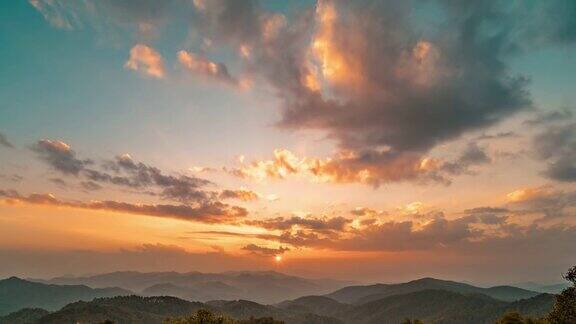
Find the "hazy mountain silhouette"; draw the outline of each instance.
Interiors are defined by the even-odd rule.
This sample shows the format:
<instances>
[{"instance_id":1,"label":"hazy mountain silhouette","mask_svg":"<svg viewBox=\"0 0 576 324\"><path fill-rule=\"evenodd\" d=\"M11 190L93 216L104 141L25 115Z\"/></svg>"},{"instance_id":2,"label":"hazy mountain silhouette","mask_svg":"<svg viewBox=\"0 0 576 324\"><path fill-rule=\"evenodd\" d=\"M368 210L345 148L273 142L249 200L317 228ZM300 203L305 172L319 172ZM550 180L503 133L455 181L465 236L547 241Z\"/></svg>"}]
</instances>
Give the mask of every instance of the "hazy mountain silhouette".
<instances>
[{"instance_id":1,"label":"hazy mountain silhouette","mask_svg":"<svg viewBox=\"0 0 576 324\"><path fill-rule=\"evenodd\" d=\"M533 297L541 293L510 286L499 286L488 288L482 288L463 283L431 278L423 278L405 283L395 284L379 284L363 286L351 286L340 289L325 296L341 302L348 303L361 304L391 296L427 290L442 290L465 294L482 294L503 301L513 301Z\"/></svg>"},{"instance_id":2,"label":"hazy mountain silhouette","mask_svg":"<svg viewBox=\"0 0 576 324\"><path fill-rule=\"evenodd\" d=\"M543 284L532 282L521 282L523 283L518 283L511 285L513 286L525 289L542 293L550 293L554 294L559 293L570 286L568 283L545 284Z\"/></svg>"},{"instance_id":3,"label":"hazy mountain silhouette","mask_svg":"<svg viewBox=\"0 0 576 324\"><path fill-rule=\"evenodd\" d=\"M60 277L41 282L56 284L81 284L96 288L101 287L119 287L130 290L143 295L168 295L196 301L206 301L214 299L244 299L269 304L306 295L314 295L327 293L350 284L350 282L325 279L308 279L283 274L271 271L209 273L191 272L186 273L170 272L161 272L145 273L128 271L126 272L116 272L86 277Z\"/></svg>"},{"instance_id":4,"label":"hazy mountain silhouette","mask_svg":"<svg viewBox=\"0 0 576 324\"><path fill-rule=\"evenodd\" d=\"M48 310L56 310L72 302L82 300L91 300L97 297L105 297L131 294L131 292L120 288L101 288L95 289L82 285L52 285L32 282L15 277L0 280L0 315L4 315L27 307L33 307L42 308Z\"/></svg>"}]
</instances>

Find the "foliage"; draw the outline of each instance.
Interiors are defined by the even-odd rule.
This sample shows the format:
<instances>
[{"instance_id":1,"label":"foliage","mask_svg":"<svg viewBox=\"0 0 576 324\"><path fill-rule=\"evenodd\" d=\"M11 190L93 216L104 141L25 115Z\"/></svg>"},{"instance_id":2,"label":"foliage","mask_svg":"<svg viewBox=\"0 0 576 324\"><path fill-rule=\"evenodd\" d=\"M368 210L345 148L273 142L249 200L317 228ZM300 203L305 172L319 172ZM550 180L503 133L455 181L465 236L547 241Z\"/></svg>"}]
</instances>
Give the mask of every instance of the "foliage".
<instances>
[{"instance_id":1,"label":"foliage","mask_svg":"<svg viewBox=\"0 0 576 324\"><path fill-rule=\"evenodd\" d=\"M556 296L556 300L554 306L552 310L548 316L548 321L553 324L576 323L576 266L573 266L563 277L573 285L565 289L558 295Z\"/></svg>"},{"instance_id":2,"label":"foliage","mask_svg":"<svg viewBox=\"0 0 576 324\"><path fill-rule=\"evenodd\" d=\"M184 318L169 319L165 321L165 324L283 324L283 321L277 321L271 318L253 318L246 320L238 320L225 316L215 314L207 310L202 309L197 311L194 315Z\"/></svg>"},{"instance_id":3,"label":"foliage","mask_svg":"<svg viewBox=\"0 0 576 324\"><path fill-rule=\"evenodd\" d=\"M403 324L424 324L424 322L420 320L417 319L413 320L409 319L405 319L402 323Z\"/></svg>"},{"instance_id":4,"label":"foliage","mask_svg":"<svg viewBox=\"0 0 576 324\"><path fill-rule=\"evenodd\" d=\"M524 317L519 313L515 311L514 311L506 313L502 318L501 318L496 321L495 324L547 324L548 322L544 319L535 319L528 317Z\"/></svg>"}]
</instances>

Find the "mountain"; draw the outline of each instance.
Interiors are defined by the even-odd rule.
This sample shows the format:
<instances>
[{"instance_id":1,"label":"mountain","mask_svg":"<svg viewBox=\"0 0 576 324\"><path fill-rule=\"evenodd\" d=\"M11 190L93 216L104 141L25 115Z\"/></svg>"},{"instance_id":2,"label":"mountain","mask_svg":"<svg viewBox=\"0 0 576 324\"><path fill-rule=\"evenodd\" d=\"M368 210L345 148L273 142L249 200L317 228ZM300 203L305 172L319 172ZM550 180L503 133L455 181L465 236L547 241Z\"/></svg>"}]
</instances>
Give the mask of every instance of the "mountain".
<instances>
[{"instance_id":1,"label":"mountain","mask_svg":"<svg viewBox=\"0 0 576 324\"><path fill-rule=\"evenodd\" d=\"M45 284L24 280L16 277L0 280L0 316L28 307L42 308L48 310L55 310L60 308L69 303L80 300L91 300L98 297L106 297L131 294L129 291L118 288L103 288L95 289L82 285L59 285Z\"/></svg>"},{"instance_id":2,"label":"mountain","mask_svg":"<svg viewBox=\"0 0 576 324\"><path fill-rule=\"evenodd\" d=\"M466 294L442 290L424 290L410 293L394 295L361 304L345 304L325 296L308 296L282 302L275 305L265 305L246 300L193 302L170 296L149 297L135 296L120 296L73 302L52 313L42 310L25 309L0 318L0 324L48 324L99 323L109 319L118 324L160 324L167 318L190 316L200 309L205 309L217 314L222 314L241 319L247 319L251 317L271 317L289 324L363 324L398 323L405 318L417 318L427 321L435 321L439 323L490 323L509 310L517 310L524 314L532 316L541 316L550 311L554 302L554 295L542 294L534 297L513 302L506 302L481 294ZM28 290L28 298L35 299L34 291ZM10 300L5 298L0 301Z\"/></svg>"},{"instance_id":3,"label":"mountain","mask_svg":"<svg viewBox=\"0 0 576 324\"><path fill-rule=\"evenodd\" d=\"M0 324L24 324L35 323L41 318L49 314L50 313L46 310L38 308L25 308L18 311L9 314L0 318Z\"/></svg>"},{"instance_id":4,"label":"mountain","mask_svg":"<svg viewBox=\"0 0 576 324\"><path fill-rule=\"evenodd\" d=\"M326 295L328 297L340 302L347 303L362 304L395 295L404 294L426 290L441 290L465 294L482 294L503 301L513 301L537 296L540 293L510 286L500 286L488 288L482 288L463 283L436 279L432 278L424 278L405 283L395 284L379 284L364 286L352 286L343 288Z\"/></svg>"},{"instance_id":5,"label":"mountain","mask_svg":"<svg viewBox=\"0 0 576 324\"><path fill-rule=\"evenodd\" d=\"M170 272L161 272L145 273L130 271L116 272L86 277L60 277L45 281L39 280L37 281L54 284L81 284L96 288L107 287L119 287L146 295L169 295L193 301L205 301L213 299L243 299L270 304L307 295L323 294L345 286L349 282L321 279L310 279L287 275L271 271L209 273L191 272L186 273Z\"/></svg>"},{"instance_id":6,"label":"mountain","mask_svg":"<svg viewBox=\"0 0 576 324\"><path fill-rule=\"evenodd\" d=\"M313 314L290 313L278 308L244 300L230 301L214 301L209 303L191 302L177 298L164 296L160 297L121 296L110 298L99 298L89 302L78 302L67 305L60 310L42 317L36 322L30 322L25 324L61 324L88 323L97 323L110 320L118 324L162 324L165 319L169 318L190 316L200 309L205 309L218 314L223 314L240 319L247 319L251 317L272 317L283 321L287 324L341 324L340 320Z\"/></svg>"},{"instance_id":7,"label":"mountain","mask_svg":"<svg viewBox=\"0 0 576 324\"><path fill-rule=\"evenodd\" d=\"M378 324L399 323L406 318L416 318L427 322L456 324L473 323L492 323L508 310L518 310L524 314L541 316L548 312L552 307L554 300L553 295L542 295L526 300L515 302L504 302L481 294L464 294L443 290L425 290L387 297L356 306L341 313L338 317L347 323L362 324Z\"/></svg>"},{"instance_id":8,"label":"mountain","mask_svg":"<svg viewBox=\"0 0 576 324\"><path fill-rule=\"evenodd\" d=\"M525 282L521 283L518 283L513 285L513 286L525 289L539 292L544 293L548 293L555 294L559 293L570 286L571 285L567 283L545 284L541 284L533 282Z\"/></svg>"},{"instance_id":9,"label":"mountain","mask_svg":"<svg viewBox=\"0 0 576 324\"><path fill-rule=\"evenodd\" d=\"M154 285L142 290L142 294L146 296L172 296L193 301L206 301L218 299L224 299L229 300L240 299L242 295L242 291L236 288L217 281L211 281L209 282L199 283L188 286L178 286L170 283L166 283Z\"/></svg>"},{"instance_id":10,"label":"mountain","mask_svg":"<svg viewBox=\"0 0 576 324\"><path fill-rule=\"evenodd\" d=\"M278 307L292 312L305 313L310 313L327 316L336 316L354 307L352 305L341 303L325 296L306 296L295 299L296 300L285 301L276 305Z\"/></svg>"}]
</instances>

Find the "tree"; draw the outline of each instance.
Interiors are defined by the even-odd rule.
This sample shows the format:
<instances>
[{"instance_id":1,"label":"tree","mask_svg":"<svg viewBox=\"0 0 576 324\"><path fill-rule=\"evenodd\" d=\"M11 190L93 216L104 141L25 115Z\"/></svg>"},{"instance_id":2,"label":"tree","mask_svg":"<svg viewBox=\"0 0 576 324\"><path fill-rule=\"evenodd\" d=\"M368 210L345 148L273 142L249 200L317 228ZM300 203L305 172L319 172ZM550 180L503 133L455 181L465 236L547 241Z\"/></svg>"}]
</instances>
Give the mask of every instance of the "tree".
<instances>
[{"instance_id":1,"label":"tree","mask_svg":"<svg viewBox=\"0 0 576 324\"><path fill-rule=\"evenodd\" d=\"M281 321L277 321L272 318L252 318L245 320L236 320L232 318L225 316L220 315L216 315L211 312L207 310L202 309L197 311L196 313L189 317L172 319L168 319L163 323L168 324L285 324Z\"/></svg>"},{"instance_id":2,"label":"tree","mask_svg":"<svg viewBox=\"0 0 576 324\"><path fill-rule=\"evenodd\" d=\"M405 319L402 323L403 324L424 324L424 322L420 320L417 319L413 320L409 319Z\"/></svg>"},{"instance_id":3,"label":"tree","mask_svg":"<svg viewBox=\"0 0 576 324\"><path fill-rule=\"evenodd\" d=\"M495 322L495 324L545 324L549 323L546 320L542 319L533 319L528 317L524 317L519 313L515 311L512 311L507 313L502 317Z\"/></svg>"},{"instance_id":4,"label":"tree","mask_svg":"<svg viewBox=\"0 0 576 324\"><path fill-rule=\"evenodd\" d=\"M568 271L563 277L573 285L565 289L559 294L556 297L554 306L547 318L551 324L555 324L576 323L576 265L570 269Z\"/></svg>"}]
</instances>

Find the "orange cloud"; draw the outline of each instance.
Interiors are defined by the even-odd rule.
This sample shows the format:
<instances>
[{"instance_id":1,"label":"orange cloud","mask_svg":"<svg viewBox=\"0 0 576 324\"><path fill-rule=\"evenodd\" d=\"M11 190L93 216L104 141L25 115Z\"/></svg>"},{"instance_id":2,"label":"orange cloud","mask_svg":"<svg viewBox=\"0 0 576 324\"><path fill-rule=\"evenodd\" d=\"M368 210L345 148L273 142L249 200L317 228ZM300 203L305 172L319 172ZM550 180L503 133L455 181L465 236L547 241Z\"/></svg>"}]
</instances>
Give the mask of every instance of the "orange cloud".
<instances>
[{"instance_id":1,"label":"orange cloud","mask_svg":"<svg viewBox=\"0 0 576 324\"><path fill-rule=\"evenodd\" d=\"M260 198L258 194L255 192L248 190L244 189L232 190L226 189L228 190L224 190L219 194L220 199L237 199L245 202L258 200Z\"/></svg>"},{"instance_id":2,"label":"orange cloud","mask_svg":"<svg viewBox=\"0 0 576 324\"><path fill-rule=\"evenodd\" d=\"M333 157L326 158L304 157L299 157L287 149L276 149L273 153L274 157L270 160L253 161L248 163L241 162L241 167L232 169L225 169L231 174L239 177L253 179L257 181L262 181L268 179L284 179L291 175L303 176L315 182L336 183L360 183L378 186L381 183L408 180L423 179L428 176L438 176L433 173L440 169L440 164L431 159L422 158L419 154L389 155L385 152L370 152L365 155L350 151L341 151Z\"/></svg>"},{"instance_id":3,"label":"orange cloud","mask_svg":"<svg viewBox=\"0 0 576 324\"><path fill-rule=\"evenodd\" d=\"M236 84L239 82L230 75L225 65L221 63L217 63L194 53L182 50L177 53L177 58L181 65L189 71L196 75L204 76L216 80L231 84Z\"/></svg>"},{"instance_id":4,"label":"orange cloud","mask_svg":"<svg viewBox=\"0 0 576 324\"><path fill-rule=\"evenodd\" d=\"M235 206L231 206L220 202L210 202L193 205L145 204L135 204L126 202L112 201L94 201L88 202L66 201L58 199L53 194L33 194L26 196L21 195L17 192L11 191L0 190L0 198L4 198L5 203L22 203L60 207L75 208L90 210L101 210L148 216L163 217L192 221L211 223L223 223L236 221L239 218L247 216L247 211L243 208Z\"/></svg>"},{"instance_id":5,"label":"orange cloud","mask_svg":"<svg viewBox=\"0 0 576 324\"><path fill-rule=\"evenodd\" d=\"M145 75L155 78L163 78L165 75L164 65L163 60L161 56L156 50L151 47L141 44L136 44L130 51L130 55L128 60L125 64L124 67L131 70L139 71Z\"/></svg>"}]
</instances>

